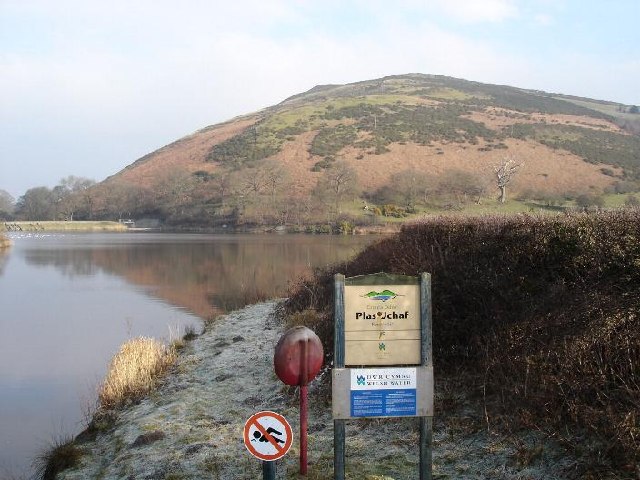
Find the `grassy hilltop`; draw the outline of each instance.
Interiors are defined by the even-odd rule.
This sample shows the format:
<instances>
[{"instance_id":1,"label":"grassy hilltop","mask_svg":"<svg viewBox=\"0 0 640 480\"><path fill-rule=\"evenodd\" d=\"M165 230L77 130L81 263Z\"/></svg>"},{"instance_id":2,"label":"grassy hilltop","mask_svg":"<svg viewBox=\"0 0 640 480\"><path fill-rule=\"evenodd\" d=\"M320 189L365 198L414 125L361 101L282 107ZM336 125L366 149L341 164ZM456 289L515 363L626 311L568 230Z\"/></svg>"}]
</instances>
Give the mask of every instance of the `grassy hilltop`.
<instances>
[{"instance_id":1,"label":"grassy hilltop","mask_svg":"<svg viewBox=\"0 0 640 480\"><path fill-rule=\"evenodd\" d=\"M447 411L455 409L461 394L476 398L478 428L517 430L521 428L539 429L565 444L579 459L578 478L636 478L640 460L640 318L640 213L636 210L593 215L584 214L555 217L522 216L479 218L442 218L404 227L397 236L379 241L351 261L318 273L314 279L293 290L282 311L291 323L305 323L318 333L328 351L327 363L331 362L333 341L332 294L334 273L344 273L347 277L384 271L391 274L417 275L424 271L432 273L434 365L439 383L436 387L438 415L447 415ZM613 471L619 476L606 476Z\"/></svg>"}]
</instances>

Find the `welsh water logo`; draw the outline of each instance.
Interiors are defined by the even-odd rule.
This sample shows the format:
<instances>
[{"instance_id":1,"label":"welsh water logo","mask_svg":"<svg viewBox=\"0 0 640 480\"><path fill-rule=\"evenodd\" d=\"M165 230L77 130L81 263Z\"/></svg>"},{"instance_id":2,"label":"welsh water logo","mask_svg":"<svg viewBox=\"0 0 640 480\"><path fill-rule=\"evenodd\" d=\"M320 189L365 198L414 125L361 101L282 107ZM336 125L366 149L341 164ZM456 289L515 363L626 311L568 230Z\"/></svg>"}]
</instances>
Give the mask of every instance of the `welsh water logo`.
<instances>
[{"instance_id":1,"label":"welsh water logo","mask_svg":"<svg viewBox=\"0 0 640 480\"><path fill-rule=\"evenodd\" d=\"M358 375L357 378L357 385L365 385L365 377L360 375Z\"/></svg>"}]
</instances>

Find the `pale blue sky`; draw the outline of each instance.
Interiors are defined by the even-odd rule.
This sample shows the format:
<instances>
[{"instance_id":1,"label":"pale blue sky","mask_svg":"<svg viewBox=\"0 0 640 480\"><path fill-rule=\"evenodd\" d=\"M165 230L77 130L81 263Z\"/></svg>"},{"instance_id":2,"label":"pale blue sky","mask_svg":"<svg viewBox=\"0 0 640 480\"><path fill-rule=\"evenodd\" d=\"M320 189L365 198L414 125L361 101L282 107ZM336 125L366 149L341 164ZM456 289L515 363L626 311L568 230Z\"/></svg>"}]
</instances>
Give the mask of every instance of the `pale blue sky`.
<instances>
[{"instance_id":1,"label":"pale blue sky","mask_svg":"<svg viewBox=\"0 0 640 480\"><path fill-rule=\"evenodd\" d=\"M232 1L198 0L0 0L0 187L17 198L31 187L56 185L60 179L72 174L100 181L124 168L141 156L205 126L266 107L319 84L351 82L410 72L448 75L472 80L640 105L640 0L236 0Z\"/></svg>"}]
</instances>

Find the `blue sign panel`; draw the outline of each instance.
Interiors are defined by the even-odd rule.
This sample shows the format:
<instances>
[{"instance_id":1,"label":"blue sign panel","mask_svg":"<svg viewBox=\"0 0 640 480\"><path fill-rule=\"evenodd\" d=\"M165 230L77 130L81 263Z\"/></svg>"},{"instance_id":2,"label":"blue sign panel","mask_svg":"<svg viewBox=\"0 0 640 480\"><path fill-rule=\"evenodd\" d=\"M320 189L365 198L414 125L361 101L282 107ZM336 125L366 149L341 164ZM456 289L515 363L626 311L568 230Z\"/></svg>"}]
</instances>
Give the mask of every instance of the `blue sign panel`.
<instances>
[{"instance_id":1,"label":"blue sign panel","mask_svg":"<svg viewBox=\"0 0 640 480\"><path fill-rule=\"evenodd\" d=\"M351 369L350 417L375 417L416 416L416 395L417 387L415 366L407 368L377 368Z\"/></svg>"},{"instance_id":2,"label":"blue sign panel","mask_svg":"<svg viewBox=\"0 0 640 480\"><path fill-rule=\"evenodd\" d=\"M416 416L416 389L378 389L374 390L351 390L351 417L364 417L387 416L393 417L400 416Z\"/></svg>"}]
</instances>

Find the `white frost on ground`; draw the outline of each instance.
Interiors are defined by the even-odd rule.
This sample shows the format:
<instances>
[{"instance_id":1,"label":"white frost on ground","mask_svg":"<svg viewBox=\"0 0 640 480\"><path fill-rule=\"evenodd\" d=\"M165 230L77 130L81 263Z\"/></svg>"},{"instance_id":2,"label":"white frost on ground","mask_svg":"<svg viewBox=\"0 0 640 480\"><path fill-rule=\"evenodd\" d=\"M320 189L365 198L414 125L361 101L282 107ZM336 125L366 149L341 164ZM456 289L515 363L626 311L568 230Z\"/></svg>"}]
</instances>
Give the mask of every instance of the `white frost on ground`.
<instances>
[{"instance_id":1,"label":"white frost on ground","mask_svg":"<svg viewBox=\"0 0 640 480\"><path fill-rule=\"evenodd\" d=\"M61 473L58 478L68 480L91 479L225 479L262 479L261 463L249 454L242 442L243 423L253 414L262 410L272 410L285 416L293 428L294 436L299 435L298 402L285 393L285 388L274 374L272 362L274 347L283 330L272 315L277 302L268 302L247 307L220 318L206 333L188 344L179 358L175 369L156 392L143 401L120 412L113 429L82 445L85 454L79 468ZM544 438L529 434L515 440L464 427L469 418L461 411L457 418L434 419L434 479L548 480L570 478L562 473L570 470L571 462ZM415 419L369 420L347 421L347 479L418 479L418 433ZM330 405L314 398L311 392L309 426L309 479L333 479L333 427ZM277 479L298 478L297 436L288 455L277 462Z\"/></svg>"}]
</instances>

